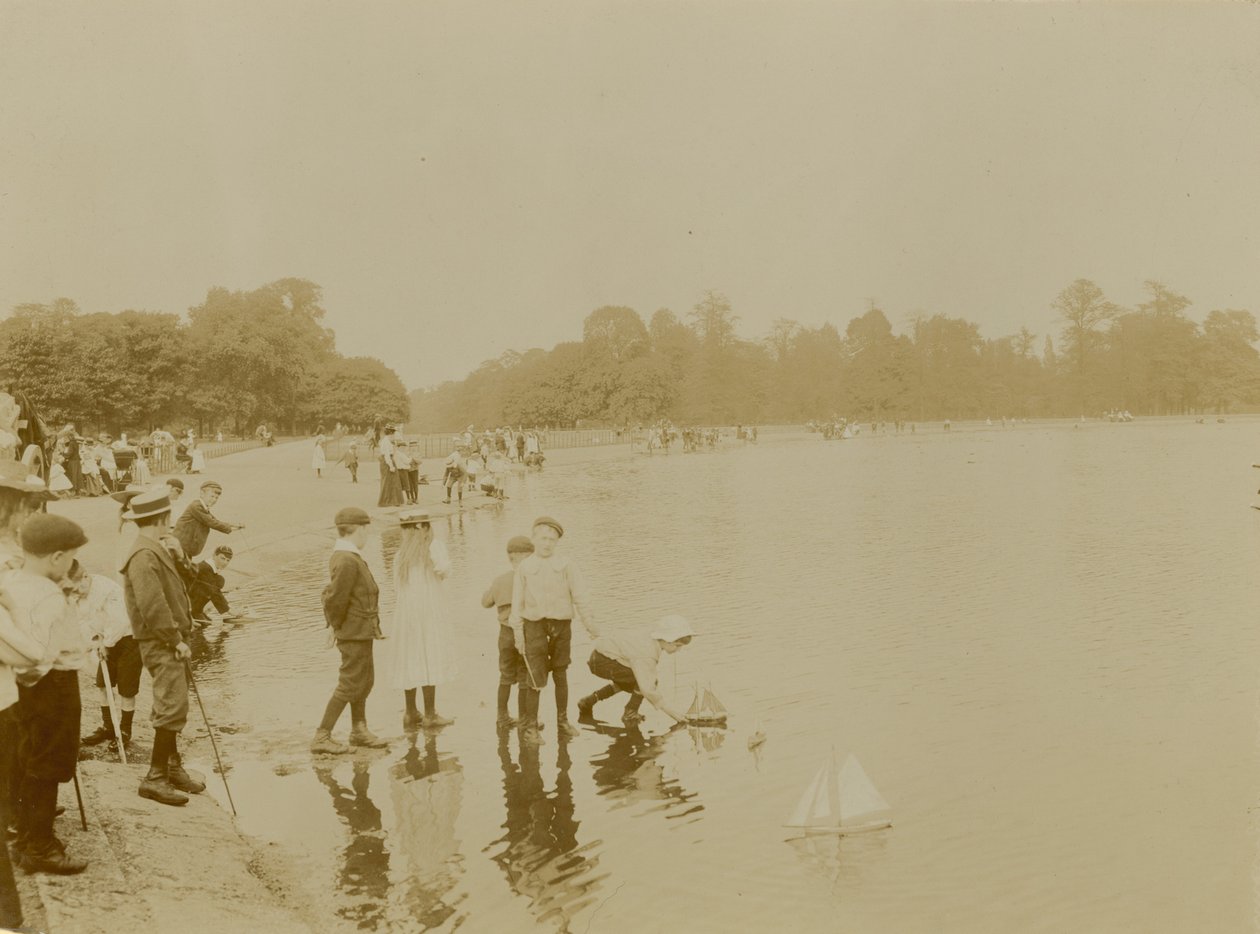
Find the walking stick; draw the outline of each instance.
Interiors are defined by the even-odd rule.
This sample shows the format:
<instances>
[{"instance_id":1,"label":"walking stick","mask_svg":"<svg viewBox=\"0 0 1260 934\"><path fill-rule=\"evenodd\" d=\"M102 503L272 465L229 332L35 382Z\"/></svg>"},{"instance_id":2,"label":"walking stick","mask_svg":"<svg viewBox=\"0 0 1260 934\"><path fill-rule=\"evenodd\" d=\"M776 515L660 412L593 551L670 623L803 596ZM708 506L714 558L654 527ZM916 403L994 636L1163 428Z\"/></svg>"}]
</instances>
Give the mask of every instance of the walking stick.
<instances>
[{"instance_id":1,"label":"walking stick","mask_svg":"<svg viewBox=\"0 0 1260 934\"><path fill-rule=\"evenodd\" d=\"M209 722L189 661L185 658L184 662L189 684L192 688L207 728L219 773L223 782L234 818L237 814L228 784L225 771L215 741L213 728Z\"/></svg>"},{"instance_id":2,"label":"walking stick","mask_svg":"<svg viewBox=\"0 0 1260 934\"><path fill-rule=\"evenodd\" d=\"M124 742L120 730L119 715L117 703L107 665L104 648L99 651L99 663L107 694L107 703L110 715L111 723L118 746L122 764L128 765Z\"/></svg>"},{"instance_id":3,"label":"walking stick","mask_svg":"<svg viewBox=\"0 0 1260 934\"><path fill-rule=\"evenodd\" d=\"M88 827L86 819L86 815L83 801L81 791L77 766L76 764L73 776L73 781L83 831L87 831Z\"/></svg>"}]
</instances>

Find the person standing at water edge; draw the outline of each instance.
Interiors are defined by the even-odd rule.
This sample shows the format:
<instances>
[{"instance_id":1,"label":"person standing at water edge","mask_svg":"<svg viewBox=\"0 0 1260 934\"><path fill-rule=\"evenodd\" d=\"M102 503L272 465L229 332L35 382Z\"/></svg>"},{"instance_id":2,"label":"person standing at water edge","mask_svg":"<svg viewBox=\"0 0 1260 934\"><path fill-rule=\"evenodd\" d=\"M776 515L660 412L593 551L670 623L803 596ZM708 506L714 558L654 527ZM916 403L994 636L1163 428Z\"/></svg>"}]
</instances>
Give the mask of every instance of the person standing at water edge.
<instances>
[{"instance_id":1,"label":"person standing at water edge","mask_svg":"<svg viewBox=\"0 0 1260 934\"><path fill-rule=\"evenodd\" d=\"M514 536L507 544L507 553L512 569L496 577L482 596L482 607L496 609L499 623L498 650L500 679L498 688L496 725L501 730L517 725L518 721L510 716L508 706L512 684L524 685L525 681L524 662L516 647L512 629L509 623L512 601L515 573L521 562L535 551L534 545L526 536ZM518 709L524 717L524 687L519 687L518 692Z\"/></svg>"},{"instance_id":2,"label":"person standing at water edge","mask_svg":"<svg viewBox=\"0 0 1260 934\"><path fill-rule=\"evenodd\" d=\"M396 429L391 425L386 425L379 442L381 479L378 507L391 507L404 505L401 489L401 483L394 457L395 440L394 435Z\"/></svg>"},{"instance_id":3,"label":"person standing at water edge","mask_svg":"<svg viewBox=\"0 0 1260 934\"><path fill-rule=\"evenodd\" d=\"M329 561L330 581L323 591L322 600L326 624L332 631L341 659L338 683L328 703L322 720L314 735L310 749L314 753L342 754L350 750L333 739L331 733L348 703L351 709L352 728L349 737L350 745L382 749L389 744L368 731L366 720L366 701L374 683L373 641L382 637L379 620L379 588L362 554L371 520L361 508L349 507L339 511L333 520L339 535Z\"/></svg>"},{"instance_id":4,"label":"person standing at water edge","mask_svg":"<svg viewBox=\"0 0 1260 934\"><path fill-rule=\"evenodd\" d=\"M444 544L434 537L428 513L422 510L413 510L400 515L402 537L394 562L396 606L385 644L386 669L391 688L404 691L405 703L404 728L440 728L454 722L438 714L435 704L436 686L453 681L457 674L453 629L443 596L443 581L450 572L450 560ZM420 715L416 703L416 688L423 689L424 715Z\"/></svg>"},{"instance_id":5,"label":"person standing at water edge","mask_svg":"<svg viewBox=\"0 0 1260 934\"><path fill-rule=\"evenodd\" d=\"M567 718L568 687L567 669L571 662L571 622L576 609L591 638L598 637L584 581L576 565L565 556L555 555L556 548L564 531L558 520L543 515L534 521L532 539L536 552L523 560L515 571L512 606L509 620L517 650L524 656L525 674L522 690L523 711L521 720L522 742L540 744L542 740L538 732L538 709L540 692L546 686L548 671L554 677L558 736L565 738L578 734Z\"/></svg>"},{"instance_id":6,"label":"person standing at water edge","mask_svg":"<svg viewBox=\"0 0 1260 934\"><path fill-rule=\"evenodd\" d=\"M588 665L594 675L611 683L578 701L579 719L592 720L595 704L622 691L631 695L623 712L623 722L628 724L644 719L639 709L645 698L677 722L683 721L686 715L667 703L658 690L657 666L662 652L672 655L691 641L694 633L688 621L681 616L671 615L661 619L648 631L623 631L606 633L596 640Z\"/></svg>"},{"instance_id":7,"label":"person standing at water edge","mask_svg":"<svg viewBox=\"0 0 1260 934\"><path fill-rule=\"evenodd\" d=\"M187 803L187 794L204 792L204 784L193 779L184 769L177 746L178 735L187 723L189 642L192 630L191 612L183 576L176 561L187 563L177 539L169 534L171 507L165 491L156 491L132 497L125 517L136 524L139 533L123 568L125 605L144 665L150 676L153 694L151 722L155 730L150 768L138 789L139 796L177 807Z\"/></svg>"},{"instance_id":8,"label":"person standing at water edge","mask_svg":"<svg viewBox=\"0 0 1260 934\"><path fill-rule=\"evenodd\" d=\"M135 699L139 689L143 664L138 646L133 636L122 587L107 577L87 573L77 560L72 566L68 578L75 586L79 623L96 653L98 662L95 682L99 693L101 724L94 732L80 739L81 746L92 746L116 740L104 678L107 672L116 695L120 716L118 731L125 745L130 742L135 708Z\"/></svg>"},{"instance_id":9,"label":"person standing at water edge","mask_svg":"<svg viewBox=\"0 0 1260 934\"><path fill-rule=\"evenodd\" d=\"M175 525L174 534L189 561L194 560L204 549L211 529L227 534L246 526L224 522L212 515L210 511L222 495L222 486L213 480L202 483L200 497L190 503Z\"/></svg>"},{"instance_id":10,"label":"person standing at water edge","mask_svg":"<svg viewBox=\"0 0 1260 934\"><path fill-rule=\"evenodd\" d=\"M16 844L20 865L28 872L79 873L88 863L70 856L53 832L59 784L73 781L78 753L81 706L77 673L86 661L86 646L71 606L60 585L87 539L81 526L61 516L38 513L27 518L21 527L22 567L5 575L2 584L16 606L15 624L42 647L40 660L32 666L17 669L20 785Z\"/></svg>"}]
</instances>

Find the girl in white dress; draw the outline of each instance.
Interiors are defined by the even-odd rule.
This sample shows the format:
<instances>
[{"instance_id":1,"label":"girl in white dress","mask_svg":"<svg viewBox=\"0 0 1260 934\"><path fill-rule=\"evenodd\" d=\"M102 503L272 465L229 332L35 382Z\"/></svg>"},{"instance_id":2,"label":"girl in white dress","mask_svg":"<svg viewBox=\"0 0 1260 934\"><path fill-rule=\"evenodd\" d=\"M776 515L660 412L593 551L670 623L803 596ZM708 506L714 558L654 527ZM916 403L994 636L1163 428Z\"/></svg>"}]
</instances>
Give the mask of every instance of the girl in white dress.
<instances>
[{"instance_id":1,"label":"girl in white dress","mask_svg":"<svg viewBox=\"0 0 1260 934\"><path fill-rule=\"evenodd\" d=\"M326 460L325 447L326 439L322 425L317 430L312 458L312 466L318 479L322 476L322 470L326 465Z\"/></svg>"},{"instance_id":2,"label":"girl in white dress","mask_svg":"<svg viewBox=\"0 0 1260 934\"><path fill-rule=\"evenodd\" d=\"M454 721L438 714L435 705L435 686L452 681L457 674L453 628L444 603L442 582L450 570L450 560L445 545L434 537L427 510L411 510L400 515L402 537L394 562L396 606L383 648L387 657L384 670L391 687L404 690L406 706L404 728L447 726ZM416 688L422 689L425 714L421 717L416 704Z\"/></svg>"}]
</instances>

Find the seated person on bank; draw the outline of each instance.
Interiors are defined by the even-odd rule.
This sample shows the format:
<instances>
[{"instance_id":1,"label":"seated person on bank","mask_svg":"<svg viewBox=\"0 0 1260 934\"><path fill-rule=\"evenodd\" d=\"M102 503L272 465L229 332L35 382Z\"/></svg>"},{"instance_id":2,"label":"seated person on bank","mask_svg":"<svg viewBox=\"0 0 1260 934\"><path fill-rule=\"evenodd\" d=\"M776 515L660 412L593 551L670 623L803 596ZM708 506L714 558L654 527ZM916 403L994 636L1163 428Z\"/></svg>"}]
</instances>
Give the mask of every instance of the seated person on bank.
<instances>
[{"instance_id":1,"label":"seated person on bank","mask_svg":"<svg viewBox=\"0 0 1260 934\"><path fill-rule=\"evenodd\" d=\"M592 673L610 683L578 701L579 720L586 722L593 720L593 710L596 703L623 691L631 695L623 713L623 722L628 724L644 719L639 709L645 698L678 723L686 719L685 713L669 705L658 689L657 665L662 652L671 655L690 642L694 633L688 621L678 614L661 618L649 631L637 630L606 631L597 638L588 665Z\"/></svg>"},{"instance_id":2,"label":"seated person on bank","mask_svg":"<svg viewBox=\"0 0 1260 934\"><path fill-rule=\"evenodd\" d=\"M233 550L228 545L220 545L214 549L212 556L213 563L204 560L194 563L196 577L189 587L189 595L194 621L202 625L210 623L205 608L207 603L212 604L224 622L240 621L244 619L244 615L232 611L224 594L230 591L221 572L226 569L233 557Z\"/></svg>"}]
</instances>

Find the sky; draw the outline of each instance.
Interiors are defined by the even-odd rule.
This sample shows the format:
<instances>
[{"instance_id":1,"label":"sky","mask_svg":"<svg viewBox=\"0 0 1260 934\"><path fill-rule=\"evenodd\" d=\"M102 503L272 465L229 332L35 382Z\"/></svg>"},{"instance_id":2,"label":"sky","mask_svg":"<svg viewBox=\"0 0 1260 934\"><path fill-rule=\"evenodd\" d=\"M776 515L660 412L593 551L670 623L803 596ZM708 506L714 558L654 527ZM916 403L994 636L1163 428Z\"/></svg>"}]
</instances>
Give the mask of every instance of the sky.
<instances>
[{"instance_id":1,"label":"sky","mask_svg":"<svg viewBox=\"0 0 1260 934\"><path fill-rule=\"evenodd\" d=\"M1152 278L1191 298L1197 320L1216 308L1260 309L1260 4L669 2L163 2L0 2L0 309L67 296L87 311L187 311L214 285L247 290L290 275L318 282L341 352L382 358L413 389L460 377L499 353L579 339L583 317L601 305L628 305L647 317L664 306L683 317L709 288L728 295L745 338L765 337L776 318L843 327L875 301L899 332L914 315L943 313L980 323L982 336L1058 333L1050 302L1074 278L1093 278L1116 303L1135 305Z\"/></svg>"}]
</instances>

